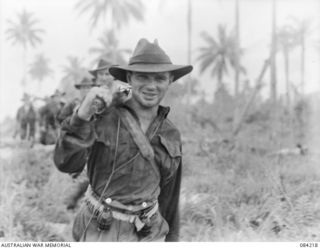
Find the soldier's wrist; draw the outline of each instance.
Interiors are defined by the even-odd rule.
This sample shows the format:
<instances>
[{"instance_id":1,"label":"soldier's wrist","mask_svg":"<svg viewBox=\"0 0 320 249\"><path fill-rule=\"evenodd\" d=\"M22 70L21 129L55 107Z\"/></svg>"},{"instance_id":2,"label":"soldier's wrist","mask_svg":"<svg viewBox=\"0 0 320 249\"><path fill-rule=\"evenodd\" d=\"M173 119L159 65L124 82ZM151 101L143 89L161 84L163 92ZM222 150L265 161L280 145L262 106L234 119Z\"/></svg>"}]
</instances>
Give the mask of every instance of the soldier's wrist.
<instances>
[{"instance_id":1,"label":"soldier's wrist","mask_svg":"<svg viewBox=\"0 0 320 249\"><path fill-rule=\"evenodd\" d=\"M85 121L90 121L93 115L93 113L89 113L89 111L83 110L84 108L83 109L81 105L76 112L77 116L81 119Z\"/></svg>"},{"instance_id":2,"label":"soldier's wrist","mask_svg":"<svg viewBox=\"0 0 320 249\"><path fill-rule=\"evenodd\" d=\"M76 110L75 110L70 121L70 124L77 127L78 126L83 126L85 124L91 123L92 119L92 116L87 119L87 118L80 115L79 114L79 108Z\"/></svg>"}]
</instances>

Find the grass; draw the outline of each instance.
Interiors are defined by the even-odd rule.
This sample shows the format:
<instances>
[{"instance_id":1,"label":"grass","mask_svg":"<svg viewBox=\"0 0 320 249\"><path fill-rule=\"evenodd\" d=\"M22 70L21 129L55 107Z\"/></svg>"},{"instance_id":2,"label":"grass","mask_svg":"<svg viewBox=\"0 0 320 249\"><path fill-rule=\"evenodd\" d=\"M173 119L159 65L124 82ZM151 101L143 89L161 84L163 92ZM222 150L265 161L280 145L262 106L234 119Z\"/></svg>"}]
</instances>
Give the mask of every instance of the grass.
<instances>
[{"instance_id":1,"label":"grass","mask_svg":"<svg viewBox=\"0 0 320 249\"><path fill-rule=\"evenodd\" d=\"M320 173L318 168L320 156L311 153L305 156L290 155L282 157L268 155L280 148L294 146L296 139L291 126L285 123L276 123L271 127L268 122L258 120L244 126L235 143L223 140L223 134L219 134L210 125L202 126L194 122L191 127L186 125L185 118L182 111L173 116L174 122L181 128L183 139L183 178L181 194L181 241L320 241ZM32 149L11 143L0 145L0 152L12 153L12 156L0 156L0 241L66 241L71 240L69 235L74 213L66 210L64 200L72 187L72 181L70 177L57 171L52 161L52 147L37 145ZM219 124L227 132L231 125L222 120Z\"/></svg>"},{"instance_id":2,"label":"grass","mask_svg":"<svg viewBox=\"0 0 320 249\"><path fill-rule=\"evenodd\" d=\"M311 155L306 156L292 155L282 157L278 156L271 157L267 154L291 143L293 139L282 136L282 144L278 145L268 139L270 135L265 129L262 133L257 127L249 127L242 134L236 145L229 146L223 143L212 141L205 147L198 146L202 140L192 143L188 142L184 144L185 168L182 187L182 241L319 241L320 239L319 229L320 225L320 180L320 172L318 167L320 160ZM198 134L194 128L193 134L200 137L203 132L199 127ZM290 130L283 134L291 135Z\"/></svg>"}]
</instances>

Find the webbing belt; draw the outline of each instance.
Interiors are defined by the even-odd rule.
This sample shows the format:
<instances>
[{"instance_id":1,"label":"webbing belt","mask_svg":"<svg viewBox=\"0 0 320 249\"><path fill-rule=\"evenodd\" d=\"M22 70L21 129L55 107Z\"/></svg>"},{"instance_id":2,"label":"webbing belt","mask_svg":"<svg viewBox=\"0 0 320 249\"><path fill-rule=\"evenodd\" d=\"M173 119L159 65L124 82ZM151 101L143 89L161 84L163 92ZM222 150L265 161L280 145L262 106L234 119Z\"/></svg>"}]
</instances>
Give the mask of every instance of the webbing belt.
<instances>
[{"instance_id":1,"label":"webbing belt","mask_svg":"<svg viewBox=\"0 0 320 249\"><path fill-rule=\"evenodd\" d=\"M155 204L146 208L142 209L141 210L141 205L140 205L136 207L140 207L140 208L139 212L134 212L131 214L124 212L119 211L119 209L116 210L110 205L100 203L99 201L93 193L90 186L89 186L88 190L86 193L85 201L86 205L92 214L96 217L97 217L101 216L103 212L111 212L112 218L123 221L131 223L133 223L138 231L139 231L144 227L145 223L149 221L152 216L158 211L158 202L156 201L153 203ZM126 205L121 204L124 206Z\"/></svg>"}]
</instances>

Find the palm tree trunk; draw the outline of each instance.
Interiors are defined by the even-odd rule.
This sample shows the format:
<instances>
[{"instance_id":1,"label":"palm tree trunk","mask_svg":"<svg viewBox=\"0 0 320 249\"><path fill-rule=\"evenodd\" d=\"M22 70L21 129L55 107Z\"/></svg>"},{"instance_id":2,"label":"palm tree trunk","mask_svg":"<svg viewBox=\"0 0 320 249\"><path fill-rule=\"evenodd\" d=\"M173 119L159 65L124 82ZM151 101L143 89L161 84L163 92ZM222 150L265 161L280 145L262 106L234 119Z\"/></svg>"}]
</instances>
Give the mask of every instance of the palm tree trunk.
<instances>
[{"instance_id":1,"label":"palm tree trunk","mask_svg":"<svg viewBox=\"0 0 320 249\"><path fill-rule=\"evenodd\" d=\"M276 53L277 49L276 32L276 5L275 0L273 0L272 5L272 34L271 43L270 66L270 92L270 96L272 103L275 103L277 98L277 86L276 67Z\"/></svg>"},{"instance_id":2,"label":"palm tree trunk","mask_svg":"<svg viewBox=\"0 0 320 249\"><path fill-rule=\"evenodd\" d=\"M188 58L187 58L189 66L191 63L191 43L192 25L192 11L191 0L188 0L188 4L187 23L187 31L188 31L187 35L188 47L187 46L188 55L187 53ZM191 78L190 73L187 78L187 104L190 105L191 93Z\"/></svg>"},{"instance_id":3,"label":"palm tree trunk","mask_svg":"<svg viewBox=\"0 0 320 249\"><path fill-rule=\"evenodd\" d=\"M116 60L116 52L114 48L112 51L112 62L110 63L114 64L118 64L118 62ZM112 21L111 32L113 32L113 33L115 37L116 40L117 38L116 39L115 27L115 23L116 22ZM115 19L111 19L113 20Z\"/></svg>"},{"instance_id":4,"label":"palm tree trunk","mask_svg":"<svg viewBox=\"0 0 320 249\"><path fill-rule=\"evenodd\" d=\"M236 28L235 29L236 33L235 37L236 41L236 45L235 62L235 98L239 97L238 96L239 90L239 66L240 48L239 29L239 0L236 0L235 9L235 24Z\"/></svg>"},{"instance_id":5,"label":"palm tree trunk","mask_svg":"<svg viewBox=\"0 0 320 249\"><path fill-rule=\"evenodd\" d=\"M23 90L23 92L25 92L27 87L27 49L25 46L23 49L23 74L21 83Z\"/></svg>"},{"instance_id":6,"label":"palm tree trunk","mask_svg":"<svg viewBox=\"0 0 320 249\"><path fill-rule=\"evenodd\" d=\"M240 53L239 24L239 0L235 0L235 33L236 31L235 38L235 46L236 44L235 50L236 48L235 55L235 91L234 95L233 122L233 126L235 126L238 120L239 112L239 101L238 97L239 93L239 61Z\"/></svg>"},{"instance_id":7,"label":"palm tree trunk","mask_svg":"<svg viewBox=\"0 0 320 249\"><path fill-rule=\"evenodd\" d=\"M302 96L304 96L305 88L305 81L304 83L305 79L304 80L305 76L305 39L304 34L302 34L301 41L301 92Z\"/></svg>"},{"instance_id":8,"label":"palm tree trunk","mask_svg":"<svg viewBox=\"0 0 320 249\"><path fill-rule=\"evenodd\" d=\"M286 87L286 105L289 109L290 105L290 89L289 72L289 52L286 48L284 51L285 73L285 77Z\"/></svg>"}]
</instances>

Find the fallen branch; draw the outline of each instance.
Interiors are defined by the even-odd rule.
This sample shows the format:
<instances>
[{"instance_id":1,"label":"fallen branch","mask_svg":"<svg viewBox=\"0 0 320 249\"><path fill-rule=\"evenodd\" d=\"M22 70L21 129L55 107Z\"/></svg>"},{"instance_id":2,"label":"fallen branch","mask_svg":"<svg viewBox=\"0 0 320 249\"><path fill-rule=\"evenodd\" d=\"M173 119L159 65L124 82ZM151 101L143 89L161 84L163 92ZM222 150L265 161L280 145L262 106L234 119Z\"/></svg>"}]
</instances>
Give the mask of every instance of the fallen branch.
<instances>
[{"instance_id":1,"label":"fallen branch","mask_svg":"<svg viewBox=\"0 0 320 249\"><path fill-rule=\"evenodd\" d=\"M237 123L234 127L232 134L233 138L234 137L238 134L242 127L242 125L244 121L248 111L256 96L258 92L259 92L263 85L262 80L267 69L270 63L269 59L265 60L263 67L256 83L256 85L248 101L242 111L238 122Z\"/></svg>"}]
</instances>

